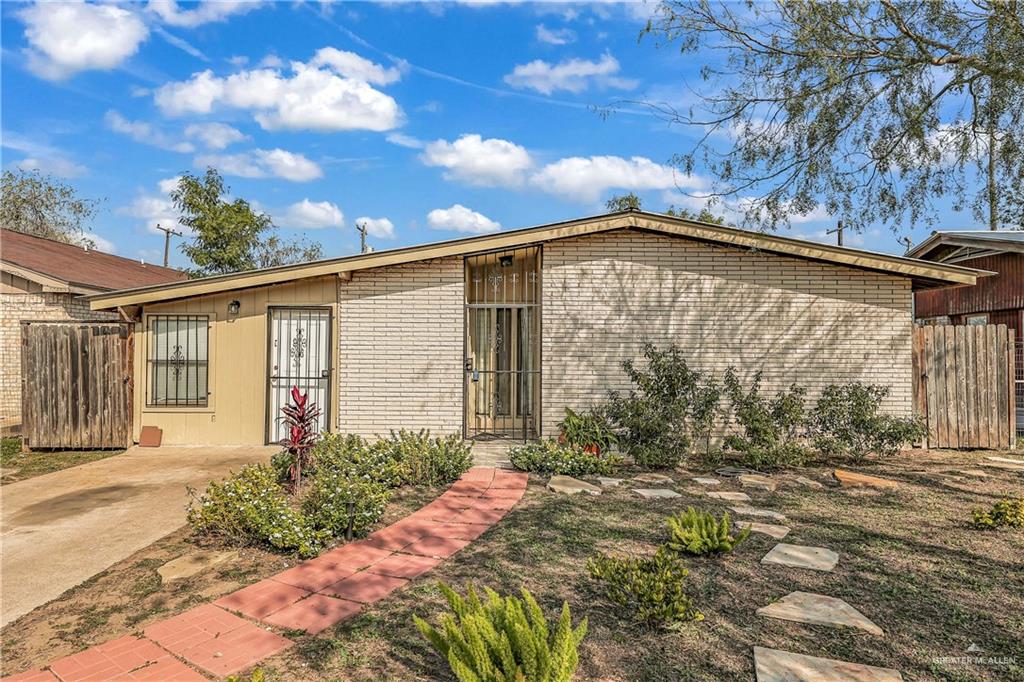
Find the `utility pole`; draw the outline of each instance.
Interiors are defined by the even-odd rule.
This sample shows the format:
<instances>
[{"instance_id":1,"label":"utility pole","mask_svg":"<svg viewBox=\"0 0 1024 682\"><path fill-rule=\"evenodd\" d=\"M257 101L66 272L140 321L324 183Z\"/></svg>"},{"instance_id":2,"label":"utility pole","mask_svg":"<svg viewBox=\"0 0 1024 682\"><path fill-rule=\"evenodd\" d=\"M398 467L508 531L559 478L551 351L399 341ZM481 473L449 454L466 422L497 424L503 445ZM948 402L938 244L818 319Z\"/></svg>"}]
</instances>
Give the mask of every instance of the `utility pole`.
<instances>
[{"instance_id":1,"label":"utility pole","mask_svg":"<svg viewBox=\"0 0 1024 682\"><path fill-rule=\"evenodd\" d=\"M837 234L837 246L843 246L843 233L844 229L843 221L839 220L837 223L837 227L831 230L827 230L825 234Z\"/></svg>"},{"instance_id":2,"label":"utility pole","mask_svg":"<svg viewBox=\"0 0 1024 682\"><path fill-rule=\"evenodd\" d=\"M371 250L366 241L367 232L367 228L365 224L361 224L357 223L356 228L360 235L360 253L367 253Z\"/></svg>"},{"instance_id":3,"label":"utility pole","mask_svg":"<svg viewBox=\"0 0 1024 682\"><path fill-rule=\"evenodd\" d=\"M165 233L165 242L163 260L163 266L168 268L169 258L169 247L171 235L179 236L180 237L184 235L182 233L171 228L165 228L157 224L156 229Z\"/></svg>"}]
</instances>

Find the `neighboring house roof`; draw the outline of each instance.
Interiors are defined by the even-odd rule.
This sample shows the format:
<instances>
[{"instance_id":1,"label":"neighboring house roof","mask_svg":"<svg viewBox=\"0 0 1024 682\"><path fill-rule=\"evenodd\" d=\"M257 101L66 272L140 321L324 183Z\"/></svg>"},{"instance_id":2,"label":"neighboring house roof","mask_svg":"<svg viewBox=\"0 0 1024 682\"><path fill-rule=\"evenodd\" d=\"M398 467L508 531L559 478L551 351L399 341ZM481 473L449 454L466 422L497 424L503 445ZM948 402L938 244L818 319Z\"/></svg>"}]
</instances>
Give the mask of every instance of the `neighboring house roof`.
<instances>
[{"instance_id":1,"label":"neighboring house roof","mask_svg":"<svg viewBox=\"0 0 1024 682\"><path fill-rule=\"evenodd\" d=\"M922 242L908 251L907 256L941 263L955 263L1001 253L1024 253L1024 232L1003 230L980 230L968 231L936 231Z\"/></svg>"},{"instance_id":2,"label":"neighboring house roof","mask_svg":"<svg viewBox=\"0 0 1024 682\"><path fill-rule=\"evenodd\" d=\"M92 294L105 291L160 285L188 280L187 275L181 271L149 264L83 247L0 228L0 269L43 285L45 291L64 291L74 293Z\"/></svg>"},{"instance_id":3,"label":"neighboring house roof","mask_svg":"<svg viewBox=\"0 0 1024 682\"><path fill-rule=\"evenodd\" d=\"M952 285L974 285L977 277L992 273L967 268L926 262L913 259L817 243L640 211L624 211L535 227L292 265L283 266L91 296L90 301L94 310L142 304L274 284L302 278L345 274L354 271L436 258L507 249L559 239L622 229L636 229L677 236L899 275L913 279L915 288Z\"/></svg>"}]
</instances>

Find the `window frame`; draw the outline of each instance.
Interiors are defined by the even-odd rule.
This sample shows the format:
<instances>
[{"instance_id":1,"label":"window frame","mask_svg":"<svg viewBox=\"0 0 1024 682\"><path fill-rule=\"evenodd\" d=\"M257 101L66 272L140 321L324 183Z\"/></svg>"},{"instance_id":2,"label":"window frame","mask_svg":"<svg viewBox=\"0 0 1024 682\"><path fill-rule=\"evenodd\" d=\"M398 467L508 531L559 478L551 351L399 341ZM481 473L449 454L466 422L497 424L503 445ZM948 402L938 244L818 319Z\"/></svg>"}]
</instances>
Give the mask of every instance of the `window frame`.
<instances>
[{"instance_id":1,"label":"window frame","mask_svg":"<svg viewBox=\"0 0 1024 682\"><path fill-rule=\"evenodd\" d=\"M189 313L161 312L144 314L146 337L145 379L146 383L145 400L146 411L201 412L209 412L213 410L213 396L214 374L213 360L214 354L214 339L213 328L216 317L210 313ZM179 318L205 320L205 325L199 325L206 332L206 356L205 360L206 374L206 394L196 401L180 402L155 402L156 378L155 374L157 363L162 361L156 358L157 347L155 325L159 320L166 318Z\"/></svg>"},{"instance_id":2,"label":"window frame","mask_svg":"<svg viewBox=\"0 0 1024 682\"><path fill-rule=\"evenodd\" d=\"M989 324L989 317L988 313L976 313L972 314L964 315L964 324L972 326L983 326Z\"/></svg>"}]
</instances>

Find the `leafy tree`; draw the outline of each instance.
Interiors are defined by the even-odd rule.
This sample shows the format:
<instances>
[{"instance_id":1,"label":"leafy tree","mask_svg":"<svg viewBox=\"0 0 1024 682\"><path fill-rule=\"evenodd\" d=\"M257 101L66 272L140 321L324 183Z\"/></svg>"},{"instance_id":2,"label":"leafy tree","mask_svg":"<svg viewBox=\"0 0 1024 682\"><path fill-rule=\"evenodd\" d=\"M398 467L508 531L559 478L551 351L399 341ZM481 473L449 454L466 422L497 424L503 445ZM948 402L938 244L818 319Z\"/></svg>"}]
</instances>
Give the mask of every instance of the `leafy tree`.
<instances>
[{"instance_id":1,"label":"leafy tree","mask_svg":"<svg viewBox=\"0 0 1024 682\"><path fill-rule=\"evenodd\" d=\"M1024 4L1014 0L927 0L808 0L732 3L713 0L665 0L646 31L686 53L722 55L722 59L703 66L701 104L684 112L665 105L650 105L673 122L699 126L703 132L696 145L673 159L687 173L700 161L718 181L712 196L740 199L748 222L773 227L787 223L787 215L809 213L821 199L826 209L856 229L876 221L892 224L934 222L934 201L951 196L957 209L970 205L977 219L986 218L990 227L1024 225L1021 184L1024 179ZM724 152L716 146L723 135L732 139L732 147Z\"/></svg>"},{"instance_id":2,"label":"leafy tree","mask_svg":"<svg viewBox=\"0 0 1024 682\"><path fill-rule=\"evenodd\" d=\"M677 208L671 205L663 212L667 215L695 221L714 223L720 225L724 225L724 217L714 215L706 206L698 212L691 211L685 208ZM631 192L624 195L615 195L606 201L606 207L609 212L616 212L642 209L642 200L636 193Z\"/></svg>"},{"instance_id":3,"label":"leafy tree","mask_svg":"<svg viewBox=\"0 0 1024 682\"><path fill-rule=\"evenodd\" d=\"M203 176L186 172L169 195L174 205L181 214L179 222L193 232L192 241L182 244L182 250L197 267L190 272L194 276L209 276L297 262L318 258L321 252L320 244L304 242L287 242L272 233L277 229L269 215L255 211L245 199L237 198L230 201L225 197L229 189L216 169L208 168Z\"/></svg>"},{"instance_id":4,"label":"leafy tree","mask_svg":"<svg viewBox=\"0 0 1024 682\"><path fill-rule=\"evenodd\" d=\"M94 246L94 242L85 234L86 225L96 214L99 201L81 197L74 188L50 176L33 172L4 170L0 179L0 223L6 228L23 233L74 244Z\"/></svg>"},{"instance_id":5,"label":"leafy tree","mask_svg":"<svg viewBox=\"0 0 1024 682\"><path fill-rule=\"evenodd\" d=\"M632 191L627 194L614 196L607 200L606 207L609 212L617 212L631 210L641 210L642 199Z\"/></svg>"}]
</instances>

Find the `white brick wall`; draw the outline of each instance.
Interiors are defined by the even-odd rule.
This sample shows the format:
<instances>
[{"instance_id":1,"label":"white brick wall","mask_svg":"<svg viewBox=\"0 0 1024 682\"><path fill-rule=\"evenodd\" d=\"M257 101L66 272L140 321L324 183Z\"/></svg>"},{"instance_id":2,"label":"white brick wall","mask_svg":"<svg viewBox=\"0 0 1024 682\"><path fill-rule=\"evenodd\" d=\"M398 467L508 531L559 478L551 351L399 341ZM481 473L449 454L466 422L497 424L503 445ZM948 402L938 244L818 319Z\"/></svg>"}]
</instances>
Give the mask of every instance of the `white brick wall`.
<instances>
[{"instance_id":1,"label":"white brick wall","mask_svg":"<svg viewBox=\"0 0 1024 682\"><path fill-rule=\"evenodd\" d=\"M462 431L463 377L463 263L461 258L445 258L356 272L350 282L340 282L338 290L339 388L339 431L365 435L386 434L392 428L429 428L438 435Z\"/></svg>"},{"instance_id":2,"label":"white brick wall","mask_svg":"<svg viewBox=\"0 0 1024 682\"><path fill-rule=\"evenodd\" d=\"M118 320L117 314L91 311L88 304L75 295L61 293L1 293L0 298L0 431L15 431L21 422L21 321L106 320Z\"/></svg>"},{"instance_id":3,"label":"white brick wall","mask_svg":"<svg viewBox=\"0 0 1024 682\"><path fill-rule=\"evenodd\" d=\"M732 364L748 376L758 369L764 369L764 388L770 392L794 383L808 387L810 402L826 384L858 380L892 387L886 408L895 414L911 413L911 293L909 280L850 268L633 231L620 231L551 242L545 246L543 257L543 432L553 436L566 406L581 407L604 399L608 389L626 389L630 385L619 365L624 358L638 357L644 339L661 346L673 342L685 349L691 364L719 374Z\"/></svg>"}]
</instances>

